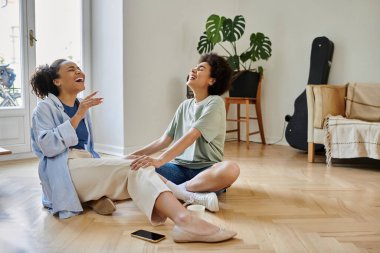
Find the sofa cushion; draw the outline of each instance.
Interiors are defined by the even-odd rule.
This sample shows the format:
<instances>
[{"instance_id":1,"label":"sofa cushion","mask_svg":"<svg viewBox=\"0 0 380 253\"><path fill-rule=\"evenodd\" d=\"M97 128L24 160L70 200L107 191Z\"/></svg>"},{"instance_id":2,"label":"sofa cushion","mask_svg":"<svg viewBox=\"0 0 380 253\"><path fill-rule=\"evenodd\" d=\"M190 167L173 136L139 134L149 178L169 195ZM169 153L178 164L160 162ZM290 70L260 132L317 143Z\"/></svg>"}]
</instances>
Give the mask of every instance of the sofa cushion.
<instances>
[{"instance_id":1,"label":"sofa cushion","mask_svg":"<svg viewBox=\"0 0 380 253\"><path fill-rule=\"evenodd\" d=\"M318 85L313 87L314 99L315 99L314 108L314 128L323 128L325 117L329 115L340 115L344 116L345 112L345 100L347 85L332 85Z\"/></svg>"},{"instance_id":2,"label":"sofa cushion","mask_svg":"<svg viewBox=\"0 0 380 253\"><path fill-rule=\"evenodd\" d=\"M350 83L347 88L346 109L346 117L350 119L359 119L365 121L376 122L380 122L380 84L376 84Z\"/></svg>"}]
</instances>

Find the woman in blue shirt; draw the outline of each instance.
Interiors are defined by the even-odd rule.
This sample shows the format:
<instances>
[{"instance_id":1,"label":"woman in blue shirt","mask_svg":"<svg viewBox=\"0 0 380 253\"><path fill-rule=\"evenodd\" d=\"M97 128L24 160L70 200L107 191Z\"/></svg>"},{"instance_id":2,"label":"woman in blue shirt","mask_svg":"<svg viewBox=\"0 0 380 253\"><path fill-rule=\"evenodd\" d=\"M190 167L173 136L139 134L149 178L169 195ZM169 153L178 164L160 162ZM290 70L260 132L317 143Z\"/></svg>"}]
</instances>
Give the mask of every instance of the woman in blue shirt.
<instances>
[{"instance_id":1,"label":"woman in blue shirt","mask_svg":"<svg viewBox=\"0 0 380 253\"><path fill-rule=\"evenodd\" d=\"M104 98L96 97L96 91L82 100L77 100L77 95L85 89L85 75L75 63L62 59L58 59L49 66L40 66L33 75L31 79L31 84L33 91L41 100L33 112L31 133L33 150L40 160L39 167L39 174L43 192L42 203L47 209L61 218L68 218L83 212L82 203L87 203L101 214L109 214L116 210L112 200L118 200L132 198L137 206L143 211L153 225L162 224L167 216L174 221L173 236L174 240L180 242L194 241L213 242L230 239L236 235L234 231L222 230L218 227L190 214L181 204L155 172L153 167L142 170L130 170L131 159L100 158L95 151L93 145L92 125L89 115L89 109L102 103ZM198 198L203 198L203 194L197 194Z\"/></svg>"}]
</instances>

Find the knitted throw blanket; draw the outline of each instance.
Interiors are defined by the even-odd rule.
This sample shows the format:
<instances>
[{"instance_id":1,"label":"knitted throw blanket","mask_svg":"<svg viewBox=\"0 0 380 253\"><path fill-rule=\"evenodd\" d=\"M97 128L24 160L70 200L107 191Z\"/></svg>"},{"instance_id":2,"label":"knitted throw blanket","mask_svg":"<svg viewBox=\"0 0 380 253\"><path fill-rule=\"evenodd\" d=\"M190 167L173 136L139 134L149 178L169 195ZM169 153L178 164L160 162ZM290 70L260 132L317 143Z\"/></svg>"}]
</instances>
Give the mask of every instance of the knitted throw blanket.
<instances>
[{"instance_id":1,"label":"knitted throw blanket","mask_svg":"<svg viewBox=\"0 0 380 253\"><path fill-rule=\"evenodd\" d=\"M327 166L331 166L331 158L348 158L367 157L376 159L380 159L380 122L370 122L353 119L348 119L341 116L328 116L325 122L324 128L326 132L324 141L326 152L326 158Z\"/></svg>"}]
</instances>

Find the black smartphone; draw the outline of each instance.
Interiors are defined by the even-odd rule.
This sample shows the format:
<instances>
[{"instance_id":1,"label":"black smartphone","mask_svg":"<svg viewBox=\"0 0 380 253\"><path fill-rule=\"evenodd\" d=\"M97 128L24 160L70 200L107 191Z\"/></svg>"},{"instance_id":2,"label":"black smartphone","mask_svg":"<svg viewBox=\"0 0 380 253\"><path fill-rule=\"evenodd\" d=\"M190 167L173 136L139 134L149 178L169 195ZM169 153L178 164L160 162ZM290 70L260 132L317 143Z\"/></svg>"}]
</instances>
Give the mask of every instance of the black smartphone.
<instances>
[{"instance_id":1,"label":"black smartphone","mask_svg":"<svg viewBox=\"0 0 380 253\"><path fill-rule=\"evenodd\" d=\"M132 235L130 236L135 237L141 239L146 240L150 242L154 242L156 243L164 239L165 239L165 235L160 234L144 230L138 230L130 234Z\"/></svg>"}]
</instances>

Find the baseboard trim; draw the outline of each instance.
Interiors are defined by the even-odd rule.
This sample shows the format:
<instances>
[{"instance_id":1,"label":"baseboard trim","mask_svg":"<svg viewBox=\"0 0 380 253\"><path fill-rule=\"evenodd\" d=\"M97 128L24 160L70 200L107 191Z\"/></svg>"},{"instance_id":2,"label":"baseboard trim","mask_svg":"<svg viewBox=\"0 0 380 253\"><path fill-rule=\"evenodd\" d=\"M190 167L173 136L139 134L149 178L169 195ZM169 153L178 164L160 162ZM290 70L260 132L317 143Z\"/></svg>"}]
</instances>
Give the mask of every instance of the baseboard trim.
<instances>
[{"instance_id":1,"label":"baseboard trim","mask_svg":"<svg viewBox=\"0 0 380 253\"><path fill-rule=\"evenodd\" d=\"M95 149L98 153L102 153L112 155L119 156L123 156L125 152L123 147L111 145L106 144L94 143L94 147Z\"/></svg>"},{"instance_id":2,"label":"baseboard trim","mask_svg":"<svg viewBox=\"0 0 380 253\"><path fill-rule=\"evenodd\" d=\"M100 153L117 156L123 156L131 153L142 147L143 146L136 146L126 147L110 145L106 144L96 143L94 145L96 151Z\"/></svg>"},{"instance_id":3,"label":"baseboard trim","mask_svg":"<svg viewBox=\"0 0 380 253\"><path fill-rule=\"evenodd\" d=\"M4 155L0 156L0 161L5 161L18 160L23 159L36 158L36 155L32 152L29 152L25 153L15 153L8 155Z\"/></svg>"},{"instance_id":4,"label":"baseboard trim","mask_svg":"<svg viewBox=\"0 0 380 253\"><path fill-rule=\"evenodd\" d=\"M268 145L277 144L275 145L280 145L289 146L289 145L285 139L285 137L284 136L281 140L281 137L270 137L266 136L265 138ZM250 141L256 143L261 143L261 139L260 136L250 136ZM236 133L233 135L226 135L229 137L226 137L226 141L237 140ZM245 142L245 136L241 136L241 141Z\"/></svg>"}]
</instances>

